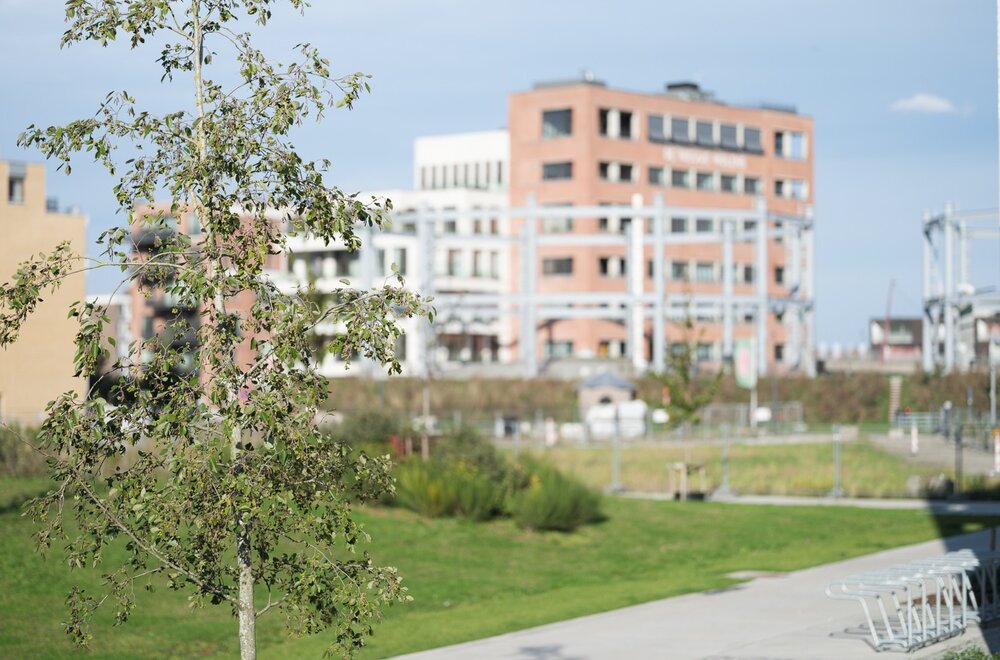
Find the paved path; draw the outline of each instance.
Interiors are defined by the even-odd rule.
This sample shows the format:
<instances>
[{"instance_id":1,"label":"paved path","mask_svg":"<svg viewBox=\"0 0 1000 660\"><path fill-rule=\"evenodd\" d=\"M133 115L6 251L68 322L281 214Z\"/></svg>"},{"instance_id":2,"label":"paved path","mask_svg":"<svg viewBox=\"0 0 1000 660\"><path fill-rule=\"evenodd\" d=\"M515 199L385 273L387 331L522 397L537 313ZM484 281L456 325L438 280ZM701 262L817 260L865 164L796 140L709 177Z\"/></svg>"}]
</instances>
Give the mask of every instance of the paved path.
<instances>
[{"instance_id":1,"label":"paved path","mask_svg":"<svg viewBox=\"0 0 1000 660\"><path fill-rule=\"evenodd\" d=\"M919 499L885 498L845 498L759 495L737 495L729 497L711 497L710 501L738 504L788 506L840 506L875 509L885 509L926 510L936 515L967 515L982 516L991 515L1000 516L1000 501L927 500ZM643 499L673 499L673 497L656 493L623 493L622 496Z\"/></svg>"},{"instance_id":2,"label":"paved path","mask_svg":"<svg viewBox=\"0 0 1000 660\"><path fill-rule=\"evenodd\" d=\"M921 434L917 456L910 456L910 434L906 433L901 438L874 434L869 437L873 444L889 452L906 458L913 463L940 468L949 478L954 475L956 449L954 444L947 442L938 434ZM967 439L962 450L962 467L964 475L991 475L994 465L993 451L986 451L980 443L972 442Z\"/></svg>"},{"instance_id":3,"label":"paved path","mask_svg":"<svg viewBox=\"0 0 1000 660\"><path fill-rule=\"evenodd\" d=\"M857 602L829 600L824 594L825 585L833 579L867 570L932 556L960 547L987 548L987 533L979 533L918 544L792 573L756 579L718 591L686 595L403 657L415 660L520 659L531 660L640 659L743 659L850 660L856 658L927 658L940 656L944 651L978 642L1000 650L1000 630L989 628L986 640L979 628L971 628L963 635L907 655L875 652L858 630L864 618Z\"/></svg>"}]
</instances>

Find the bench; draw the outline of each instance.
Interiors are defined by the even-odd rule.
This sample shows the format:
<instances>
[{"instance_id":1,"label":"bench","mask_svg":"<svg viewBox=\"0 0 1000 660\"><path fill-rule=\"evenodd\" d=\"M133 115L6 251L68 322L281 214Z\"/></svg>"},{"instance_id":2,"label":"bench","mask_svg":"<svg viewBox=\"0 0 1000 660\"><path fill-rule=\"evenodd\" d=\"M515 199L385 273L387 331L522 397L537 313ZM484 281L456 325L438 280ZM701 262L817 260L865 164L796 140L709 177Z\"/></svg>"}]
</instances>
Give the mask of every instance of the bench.
<instances>
[{"instance_id":1,"label":"bench","mask_svg":"<svg viewBox=\"0 0 1000 660\"><path fill-rule=\"evenodd\" d=\"M829 598L859 601L865 617L865 625L875 651L892 650L909 651L963 633L970 623L984 623L1000 617L1000 596L997 577L1000 566L1000 553L959 550L938 557L920 560L855 575L829 583L825 590Z\"/></svg>"}]
</instances>

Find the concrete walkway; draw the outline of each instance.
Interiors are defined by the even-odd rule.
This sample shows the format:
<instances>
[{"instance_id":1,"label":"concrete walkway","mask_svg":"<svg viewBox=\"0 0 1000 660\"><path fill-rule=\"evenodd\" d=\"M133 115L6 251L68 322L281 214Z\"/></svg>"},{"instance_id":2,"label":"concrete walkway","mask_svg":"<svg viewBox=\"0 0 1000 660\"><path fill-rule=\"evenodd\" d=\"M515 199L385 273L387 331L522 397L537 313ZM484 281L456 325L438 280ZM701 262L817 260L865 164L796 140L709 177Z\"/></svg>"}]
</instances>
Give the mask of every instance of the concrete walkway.
<instances>
[{"instance_id":1,"label":"concrete walkway","mask_svg":"<svg viewBox=\"0 0 1000 660\"><path fill-rule=\"evenodd\" d=\"M875 653L860 629L864 619L857 602L832 600L823 594L828 581L852 574L932 556L963 547L986 549L989 535L983 532L948 539L931 541L791 573L761 577L722 590L686 595L411 655L405 658L430 660L473 659L575 660L590 659L746 659L847 660L855 658L933 658L947 651L974 643L1000 650L1000 629L988 628L986 639L978 628L971 627L964 634L905 656L894 653Z\"/></svg>"}]
</instances>

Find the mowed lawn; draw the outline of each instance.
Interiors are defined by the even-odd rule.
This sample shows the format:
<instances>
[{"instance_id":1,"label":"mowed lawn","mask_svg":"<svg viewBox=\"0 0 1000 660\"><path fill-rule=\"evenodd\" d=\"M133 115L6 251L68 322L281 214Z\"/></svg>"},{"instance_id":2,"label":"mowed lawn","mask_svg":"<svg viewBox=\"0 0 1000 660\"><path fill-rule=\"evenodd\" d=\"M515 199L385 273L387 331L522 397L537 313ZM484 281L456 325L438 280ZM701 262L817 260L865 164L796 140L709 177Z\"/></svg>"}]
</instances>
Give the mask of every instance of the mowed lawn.
<instances>
[{"instance_id":1,"label":"mowed lawn","mask_svg":"<svg viewBox=\"0 0 1000 660\"><path fill-rule=\"evenodd\" d=\"M834 485L834 449L832 441L812 443L764 445L731 445L730 450L730 487L737 492L745 494L802 495L818 496L830 493ZM699 444L692 442L689 446L638 444L625 444L621 449L620 479L624 489L642 492L669 492L669 464L682 461L703 465L706 471L706 487L711 492L721 483L722 447L716 444ZM864 440L858 440L841 444L842 486L847 495L853 497L908 497L906 481L912 474L927 478L940 473L941 469L913 463L902 457L886 452ZM612 450L606 445L589 447L563 446L540 452L539 456L596 488L606 488L611 482ZM690 488L699 488L698 476L693 476Z\"/></svg>"},{"instance_id":2,"label":"mowed lawn","mask_svg":"<svg viewBox=\"0 0 1000 660\"><path fill-rule=\"evenodd\" d=\"M725 574L739 570L787 571L1000 523L1000 520L953 517L937 521L922 512L823 508L758 507L704 503L651 502L610 498L603 504L608 520L571 534L525 532L506 520L480 524L456 520L429 520L395 509L368 509L358 513L374 539L371 550L378 560L398 566L415 601L391 608L363 657L383 657L467 640L684 593L721 587L733 583ZM100 570L69 571L57 550L44 560L34 553L31 539L32 523L11 510L0 514L0 658L67 658L79 655L62 631L65 595L74 581L91 591L100 585ZM232 657L237 651L234 623L227 608L189 609L185 595L158 587L153 593L138 590L136 613L126 625L112 628L110 611L95 620L91 657L110 658ZM258 628L262 658L320 657L329 637L286 638L280 615L264 617ZM119 556L120 550L108 552L109 561Z\"/></svg>"}]
</instances>

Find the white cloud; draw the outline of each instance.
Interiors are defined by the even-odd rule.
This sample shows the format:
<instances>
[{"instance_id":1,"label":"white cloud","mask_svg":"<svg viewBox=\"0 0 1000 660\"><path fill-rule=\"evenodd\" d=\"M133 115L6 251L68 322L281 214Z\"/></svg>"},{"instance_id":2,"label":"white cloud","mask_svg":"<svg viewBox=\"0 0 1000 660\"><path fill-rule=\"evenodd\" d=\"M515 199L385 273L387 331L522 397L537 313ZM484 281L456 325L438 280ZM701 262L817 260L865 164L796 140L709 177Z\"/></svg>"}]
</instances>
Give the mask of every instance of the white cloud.
<instances>
[{"instance_id":1,"label":"white cloud","mask_svg":"<svg viewBox=\"0 0 1000 660\"><path fill-rule=\"evenodd\" d=\"M956 106L948 99L923 92L919 92L909 97L896 100L890 106L890 110L901 112L915 112L933 114L950 114L958 112Z\"/></svg>"}]
</instances>

